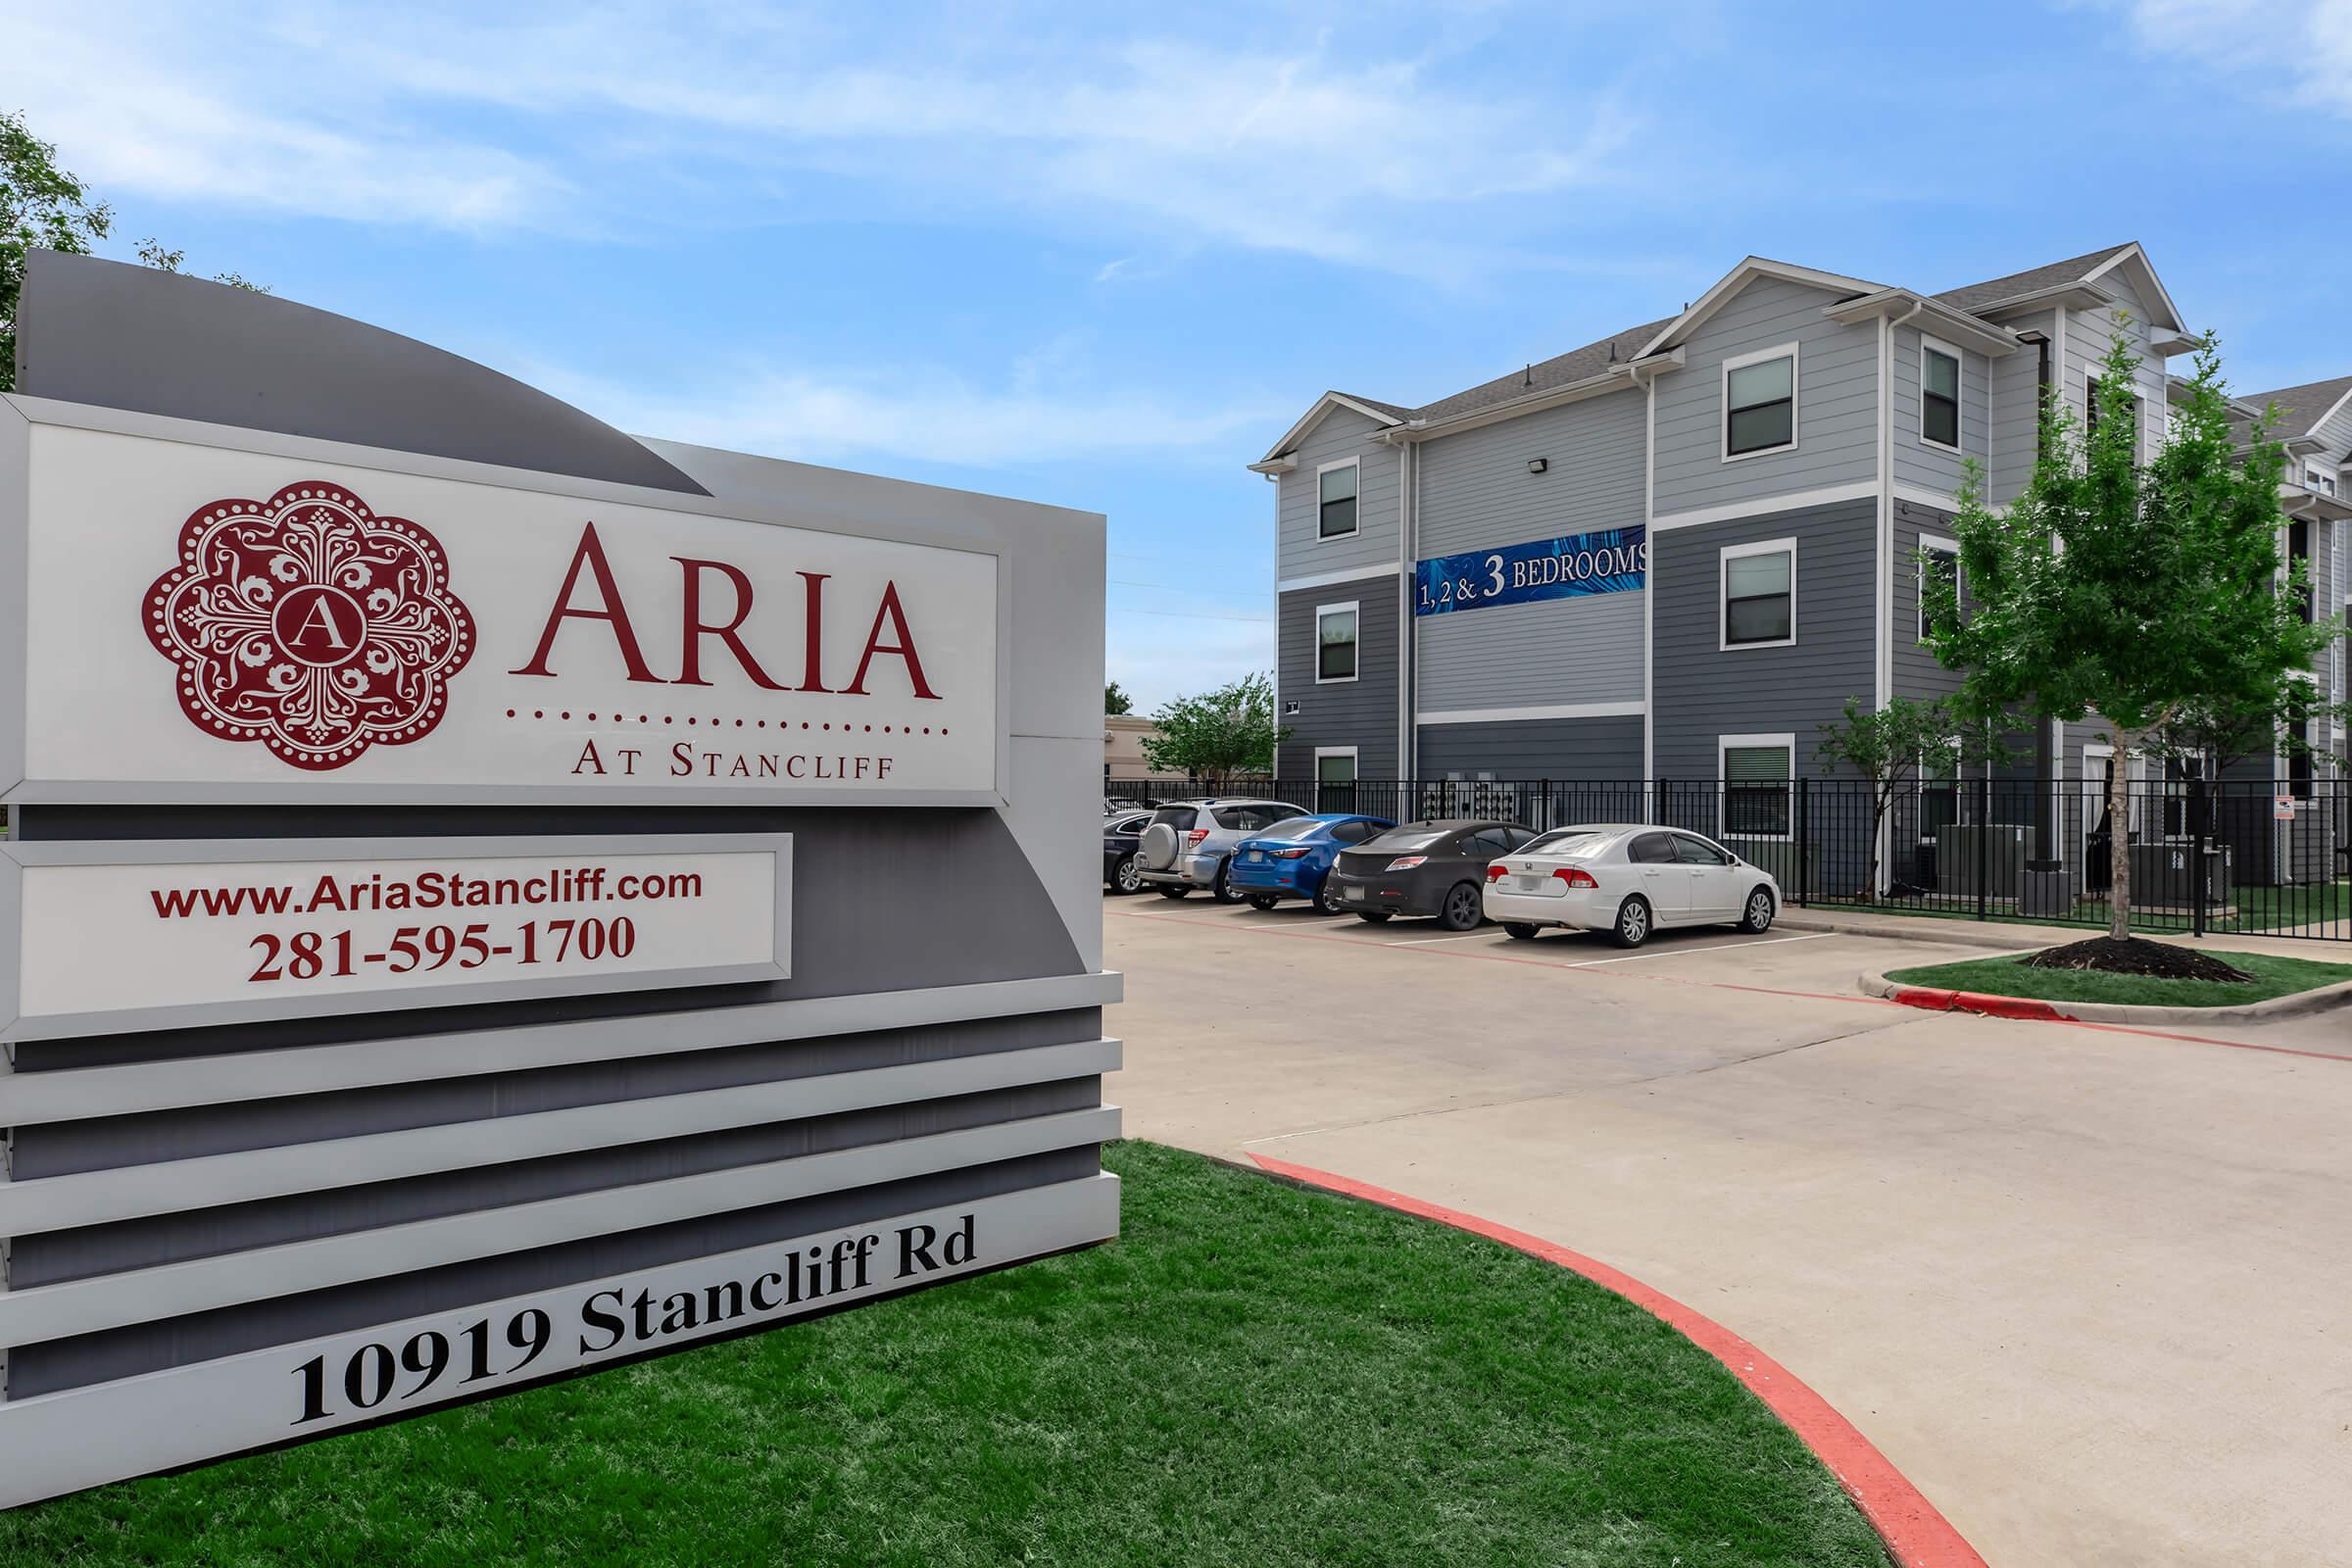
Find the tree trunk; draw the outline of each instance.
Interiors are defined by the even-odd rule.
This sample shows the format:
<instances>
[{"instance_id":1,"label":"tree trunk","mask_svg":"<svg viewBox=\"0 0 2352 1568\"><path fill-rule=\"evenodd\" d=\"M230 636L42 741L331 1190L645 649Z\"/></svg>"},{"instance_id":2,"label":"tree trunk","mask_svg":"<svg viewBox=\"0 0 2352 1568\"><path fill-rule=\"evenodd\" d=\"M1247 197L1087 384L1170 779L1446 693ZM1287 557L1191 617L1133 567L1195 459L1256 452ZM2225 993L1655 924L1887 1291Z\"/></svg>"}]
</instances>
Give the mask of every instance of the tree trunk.
<instances>
[{"instance_id":1,"label":"tree trunk","mask_svg":"<svg viewBox=\"0 0 2352 1568\"><path fill-rule=\"evenodd\" d=\"M2111 876L2110 899L2110 937L2120 941L2130 937L2130 751L2137 736L2115 726L2112 739L2114 749L2108 790Z\"/></svg>"}]
</instances>

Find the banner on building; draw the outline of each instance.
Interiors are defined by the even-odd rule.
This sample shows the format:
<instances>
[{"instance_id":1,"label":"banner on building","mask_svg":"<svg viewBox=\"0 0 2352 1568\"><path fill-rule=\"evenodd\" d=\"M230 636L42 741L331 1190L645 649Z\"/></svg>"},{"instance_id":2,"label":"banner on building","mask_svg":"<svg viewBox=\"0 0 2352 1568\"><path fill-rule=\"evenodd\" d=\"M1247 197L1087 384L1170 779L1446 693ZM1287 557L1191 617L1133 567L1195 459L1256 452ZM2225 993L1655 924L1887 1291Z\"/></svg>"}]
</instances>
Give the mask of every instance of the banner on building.
<instances>
[{"instance_id":1,"label":"banner on building","mask_svg":"<svg viewBox=\"0 0 2352 1568\"><path fill-rule=\"evenodd\" d=\"M1645 585L1648 551L1645 526L1631 525L1423 560L1416 563L1414 612L1417 616L1641 589Z\"/></svg>"}]
</instances>

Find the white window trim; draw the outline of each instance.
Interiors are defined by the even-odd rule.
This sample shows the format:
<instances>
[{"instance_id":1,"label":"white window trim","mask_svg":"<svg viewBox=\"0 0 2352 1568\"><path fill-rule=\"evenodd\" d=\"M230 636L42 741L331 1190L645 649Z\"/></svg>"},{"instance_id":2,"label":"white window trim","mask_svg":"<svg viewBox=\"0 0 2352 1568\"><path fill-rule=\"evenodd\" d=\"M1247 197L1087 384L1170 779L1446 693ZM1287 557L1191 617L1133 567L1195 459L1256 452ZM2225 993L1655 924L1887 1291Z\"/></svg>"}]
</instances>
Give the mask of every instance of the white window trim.
<instances>
[{"instance_id":1,"label":"white window trim","mask_svg":"<svg viewBox=\"0 0 2352 1568\"><path fill-rule=\"evenodd\" d=\"M1793 732L1718 735L1718 814L1716 839L1727 844L1738 842L1789 842L1793 840L1795 773L1795 736ZM1727 754L1732 749L1777 749L1786 750L1789 760L1789 777L1785 787L1789 796L1790 832L1779 834L1742 833L1735 835L1728 831L1725 818L1731 785L1728 776Z\"/></svg>"},{"instance_id":2,"label":"white window trim","mask_svg":"<svg viewBox=\"0 0 2352 1568\"><path fill-rule=\"evenodd\" d=\"M1797 541L1793 536L1785 538L1720 547L1719 555L1718 609L1719 630L1719 652L1739 652L1794 646L1798 635L1797 564ZM1788 555L1790 563L1789 607L1789 635L1784 639L1731 643L1728 638L1728 564L1734 559L1784 552Z\"/></svg>"},{"instance_id":3,"label":"white window trim","mask_svg":"<svg viewBox=\"0 0 2352 1568\"><path fill-rule=\"evenodd\" d=\"M1792 342L1729 358L1721 362L1718 412L1718 439L1722 462L1727 464L1798 451L1801 437L1800 404L1801 378L1800 343ZM1735 454L1729 450L1729 423L1732 411L1729 399L1729 376L1735 369L1783 358L1790 361L1790 438L1786 444Z\"/></svg>"},{"instance_id":4,"label":"white window trim","mask_svg":"<svg viewBox=\"0 0 2352 1568\"><path fill-rule=\"evenodd\" d=\"M1312 760L1315 783L1319 786L1324 782L1320 772L1320 763L1324 759L1345 757L1354 765L1352 771L1360 775L1359 747L1353 745L1342 747L1317 747L1313 749ZM1360 776L1347 782L1361 783Z\"/></svg>"},{"instance_id":5,"label":"white window trim","mask_svg":"<svg viewBox=\"0 0 2352 1568\"><path fill-rule=\"evenodd\" d=\"M1361 627L1360 600L1317 606L1314 612L1311 658L1316 684L1345 684L1359 681L1361 671ZM1321 666L1320 649L1323 645L1320 633L1322 620L1327 614L1348 613L1354 616L1355 637L1352 646L1354 652L1353 672L1344 677L1324 677Z\"/></svg>"},{"instance_id":6,"label":"white window trim","mask_svg":"<svg viewBox=\"0 0 2352 1568\"><path fill-rule=\"evenodd\" d=\"M1956 346L1921 333L1919 348L1916 390L1918 404L1919 443L1932 449L1957 455L1963 452L1965 441L1965 357ZM1951 358L1955 365L1955 443L1948 444L1929 438L1925 429L1926 382L1926 357L1932 351Z\"/></svg>"},{"instance_id":7,"label":"white window trim","mask_svg":"<svg viewBox=\"0 0 2352 1568\"><path fill-rule=\"evenodd\" d=\"M1362 530L1362 483L1359 455L1323 464L1315 469L1313 508L1315 514L1314 543L1330 543L1356 537ZM1345 533L1325 535L1321 532L1322 501L1321 489L1322 477L1326 472L1348 467L1357 469L1357 492L1355 498L1354 526Z\"/></svg>"},{"instance_id":8,"label":"white window trim","mask_svg":"<svg viewBox=\"0 0 2352 1568\"><path fill-rule=\"evenodd\" d=\"M1920 552L1937 551L1948 553L1952 558L1956 592L1963 592L1959 546L1953 538L1922 532L1917 537L1916 545ZM1925 619L1925 564L1923 561L1915 564L1915 613L1917 641L1924 643L1927 631Z\"/></svg>"}]
</instances>

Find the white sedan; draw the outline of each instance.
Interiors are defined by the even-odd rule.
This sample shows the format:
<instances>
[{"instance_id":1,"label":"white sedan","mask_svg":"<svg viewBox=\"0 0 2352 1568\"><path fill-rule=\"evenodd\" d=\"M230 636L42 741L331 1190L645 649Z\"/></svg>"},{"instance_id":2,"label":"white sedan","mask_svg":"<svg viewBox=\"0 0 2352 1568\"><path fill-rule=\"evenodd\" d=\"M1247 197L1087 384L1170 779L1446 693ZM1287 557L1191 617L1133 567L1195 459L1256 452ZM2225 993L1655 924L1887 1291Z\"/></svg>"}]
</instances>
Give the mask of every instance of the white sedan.
<instances>
[{"instance_id":1,"label":"white sedan","mask_svg":"<svg viewBox=\"0 0 2352 1568\"><path fill-rule=\"evenodd\" d=\"M1726 922L1757 934L1771 927L1781 899L1775 877L1698 834L1643 824L1577 824L1544 833L1518 851L1489 863L1483 897L1484 912L1515 939L1530 940L1547 925L1609 932L1620 947L1640 947L1656 928Z\"/></svg>"}]
</instances>

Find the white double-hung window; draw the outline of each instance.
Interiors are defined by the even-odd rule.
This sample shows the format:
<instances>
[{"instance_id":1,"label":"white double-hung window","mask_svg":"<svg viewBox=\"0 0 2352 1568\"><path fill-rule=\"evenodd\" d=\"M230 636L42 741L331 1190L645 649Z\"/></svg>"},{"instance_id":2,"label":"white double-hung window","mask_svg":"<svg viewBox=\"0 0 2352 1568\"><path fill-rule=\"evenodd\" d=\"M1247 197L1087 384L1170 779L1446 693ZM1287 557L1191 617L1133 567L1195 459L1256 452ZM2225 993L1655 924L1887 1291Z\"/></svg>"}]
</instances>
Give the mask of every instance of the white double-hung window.
<instances>
[{"instance_id":1,"label":"white double-hung window","mask_svg":"<svg viewBox=\"0 0 2352 1568\"><path fill-rule=\"evenodd\" d=\"M1797 445L1796 415L1798 347L1793 343L1726 360L1723 366L1724 462L1791 449Z\"/></svg>"},{"instance_id":2,"label":"white double-hung window","mask_svg":"<svg viewBox=\"0 0 2352 1568\"><path fill-rule=\"evenodd\" d=\"M1723 547L1719 553L1720 646L1723 650L1787 646L1795 642L1795 579L1796 540L1790 538Z\"/></svg>"},{"instance_id":3,"label":"white double-hung window","mask_svg":"<svg viewBox=\"0 0 2352 1568\"><path fill-rule=\"evenodd\" d=\"M1317 608L1315 614L1316 646L1316 679L1317 684L1356 680L1358 673L1358 602Z\"/></svg>"},{"instance_id":4,"label":"white double-hung window","mask_svg":"<svg viewBox=\"0 0 2352 1568\"><path fill-rule=\"evenodd\" d=\"M1961 444L1960 397L1961 362L1958 350L1923 335L1920 360L1920 439L1925 443L1957 452Z\"/></svg>"}]
</instances>

